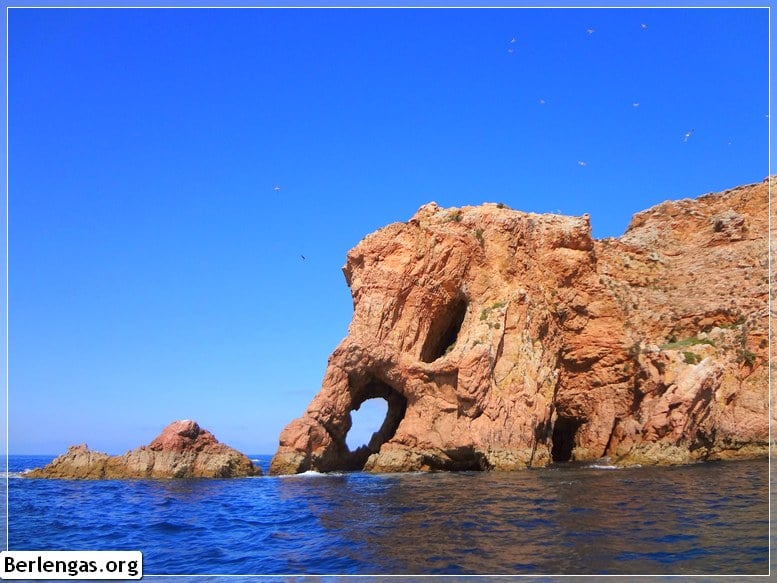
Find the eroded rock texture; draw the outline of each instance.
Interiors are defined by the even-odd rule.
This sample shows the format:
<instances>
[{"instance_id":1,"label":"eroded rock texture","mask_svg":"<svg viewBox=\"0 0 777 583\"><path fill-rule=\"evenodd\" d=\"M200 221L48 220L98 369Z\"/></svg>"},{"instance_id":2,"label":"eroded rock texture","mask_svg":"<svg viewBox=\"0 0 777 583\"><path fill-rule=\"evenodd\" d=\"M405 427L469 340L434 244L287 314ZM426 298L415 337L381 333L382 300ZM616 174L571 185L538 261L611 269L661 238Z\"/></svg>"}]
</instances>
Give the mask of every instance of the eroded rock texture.
<instances>
[{"instance_id":1,"label":"eroded rock texture","mask_svg":"<svg viewBox=\"0 0 777 583\"><path fill-rule=\"evenodd\" d=\"M149 445L139 447L120 456L113 456L91 450L84 444L71 446L66 453L56 458L46 467L25 473L23 477L36 478L92 479L159 478L223 478L261 475L261 471L244 455L230 447L218 442L212 433L199 427L196 422L189 420L172 422Z\"/></svg>"},{"instance_id":2,"label":"eroded rock texture","mask_svg":"<svg viewBox=\"0 0 777 583\"><path fill-rule=\"evenodd\" d=\"M432 203L423 206L409 222L390 225L366 237L348 254L344 272L355 303L348 335L330 357L322 387L302 417L285 427L270 470L274 474L355 469L382 471L481 469L515 469L570 460L593 460L607 455L617 463L680 463L696 460L760 455L766 452L768 431L767 384L767 183L763 183L660 205L635 215L626 233L618 239L592 240L588 216L574 217L517 212L496 204L445 210ZM389 402L385 421L366 447L350 452L344 440L351 426L351 413L367 399L379 397Z\"/></svg>"}]
</instances>

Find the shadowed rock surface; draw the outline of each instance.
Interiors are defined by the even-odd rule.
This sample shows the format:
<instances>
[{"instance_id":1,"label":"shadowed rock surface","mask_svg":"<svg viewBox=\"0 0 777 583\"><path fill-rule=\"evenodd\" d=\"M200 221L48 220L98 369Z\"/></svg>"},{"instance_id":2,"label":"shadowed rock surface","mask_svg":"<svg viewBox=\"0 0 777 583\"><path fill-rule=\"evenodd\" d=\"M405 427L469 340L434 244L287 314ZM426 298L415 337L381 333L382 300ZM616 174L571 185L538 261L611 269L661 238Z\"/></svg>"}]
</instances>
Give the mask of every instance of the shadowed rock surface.
<instances>
[{"instance_id":1,"label":"shadowed rock surface","mask_svg":"<svg viewBox=\"0 0 777 583\"><path fill-rule=\"evenodd\" d=\"M366 237L348 253L344 273L353 296L354 312L348 335L331 355L321 389L303 415L284 428L270 474L361 469L376 471L495 469L508 470L571 460L594 460L606 456L618 464L674 463L765 455L768 445L767 356L768 232L768 190L766 181L700 197L663 203L635 215L625 234L617 239L592 240L589 218L517 212L496 204L446 209L427 203L406 223L394 223ZM366 446L350 452L344 440L351 426L351 413L367 399L378 397L388 402L386 419Z\"/></svg>"},{"instance_id":2,"label":"shadowed rock surface","mask_svg":"<svg viewBox=\"0 0 777 583\"><path fill-rule=\"evenodd\" d=\"M261 470L244 455L232 448L218 442L212 433L199 427L196 422L189 420L171 422L149 445L139 447L120 456L113 456L90 450L85 444L71 446L66 453L58 457L45 467L28 472L22 475L28 478L100 479L147 478L225 478L261 475Z\"/></svg>"}]
</instances>

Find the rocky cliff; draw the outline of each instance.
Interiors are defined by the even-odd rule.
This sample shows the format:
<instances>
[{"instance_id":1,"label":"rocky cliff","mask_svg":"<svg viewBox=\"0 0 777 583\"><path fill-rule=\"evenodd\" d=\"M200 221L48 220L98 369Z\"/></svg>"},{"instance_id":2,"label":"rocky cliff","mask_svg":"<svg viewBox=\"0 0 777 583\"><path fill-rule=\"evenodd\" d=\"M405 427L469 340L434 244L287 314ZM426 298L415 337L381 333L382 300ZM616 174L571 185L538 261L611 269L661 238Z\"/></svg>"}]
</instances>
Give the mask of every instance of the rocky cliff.
<instances>
[{"instance_id":1,"label":"rocky cliff","mask_svg":"<svg viewBox=\"0 0 777 583\"><path fill-rule=\"evenodd\" d=\"M518 212L496 204L448 209L427 203L406 223L394 223L366 237L348 253L344 273L353 296L354 312L349 334L331 355L321 389L304 414L284 428L269 472L276 474L353 469L380 471L483 469L516 469L571 460L593 460L606 456L620 464L672 463L763 455L768 447L767 365L768 359L768 191L766 182L690 199L664 203L635 215L625 234L617 239L592 240L589 218ZM372 397L386 399L389 408L384 422L365 447L350 452L344 440L351 426L351 412Z\"/></svg>"},{"instance_id":2,"label":"rocky cliff","mask_svg":"<svg viewBox=\"0 0 777 583\"><path fill-rule=\"evenodd\" d=\"M90 450L85 444L71 446L66 453L58 457L45 467L25 473L23 477L34 478L97 479L154 478L223 478L261 475L261 471L244 455L232 448L218 442L212 433L199 427L195 421L184 420L171 423L149 445L139 447L120 456L110 456L104 453Z\"/></svg>"}]
</instances>

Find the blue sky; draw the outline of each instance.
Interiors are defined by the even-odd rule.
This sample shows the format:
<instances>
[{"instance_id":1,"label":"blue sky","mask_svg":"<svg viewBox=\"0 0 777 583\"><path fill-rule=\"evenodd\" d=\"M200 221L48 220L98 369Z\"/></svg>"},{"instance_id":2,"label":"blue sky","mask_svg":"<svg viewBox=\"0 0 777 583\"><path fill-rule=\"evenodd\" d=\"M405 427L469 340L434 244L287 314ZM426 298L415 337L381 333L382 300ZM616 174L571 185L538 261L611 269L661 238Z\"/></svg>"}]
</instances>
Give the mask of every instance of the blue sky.
<instances>
[{"instance_id":1,"label":"blue sky","mask_svg":"<svg viewBox=\"0 0 777 583\"><path fill-rule=\"evenodd\" d=\"M571 9L493 10L12 10L8 20L8 334L9 452L57 454L74 442L117 454L151 440L170 420L192 417L223 441L249 453L274 453L281 428L301 414L319 388L329 354L346 334L353 306L341 270L348 249L377 227L408 219L425 202L456 206L500 201L517 210L591 215L594 237L620 236L634 213L658 203L762 180L768 173L768 15L766 10ZM373 412L363 439L380 424Z\"/></svg>"}]
</instances>

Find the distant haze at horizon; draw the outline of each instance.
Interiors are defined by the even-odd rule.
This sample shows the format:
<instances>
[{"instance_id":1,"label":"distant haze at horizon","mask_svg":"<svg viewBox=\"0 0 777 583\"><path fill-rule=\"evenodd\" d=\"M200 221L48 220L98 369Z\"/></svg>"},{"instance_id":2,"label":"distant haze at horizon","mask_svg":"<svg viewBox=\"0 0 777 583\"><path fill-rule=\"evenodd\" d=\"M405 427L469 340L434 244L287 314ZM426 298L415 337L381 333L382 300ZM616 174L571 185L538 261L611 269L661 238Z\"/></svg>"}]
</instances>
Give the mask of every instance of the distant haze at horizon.
<instances>
[{"instance_id":1,"label":"distant haze at horizon","mask_svg":"<svg viewBox=\"0 0 777 583\"><path fill-rule=\"evenodd\" d=\"M320 386L329 355L346 334L353 306L341 270L347 251L369 233L394 221L405 221L430 200L444 207L501 202L518 211L590 215L594 238L621 236L633 214L666 200L693 197L763 180L768 174L768 11L764 9L484 10L11 10L9 14L9 268L9 449L11 454L59 454L75 442L115 454L150 442L171 420L192 418L222 441L248 454L273 454L281 428L303 413ZM380 424L380 408L364 404L365 428L348 440L363 443Z\"/></svg>"}]
</instances>

